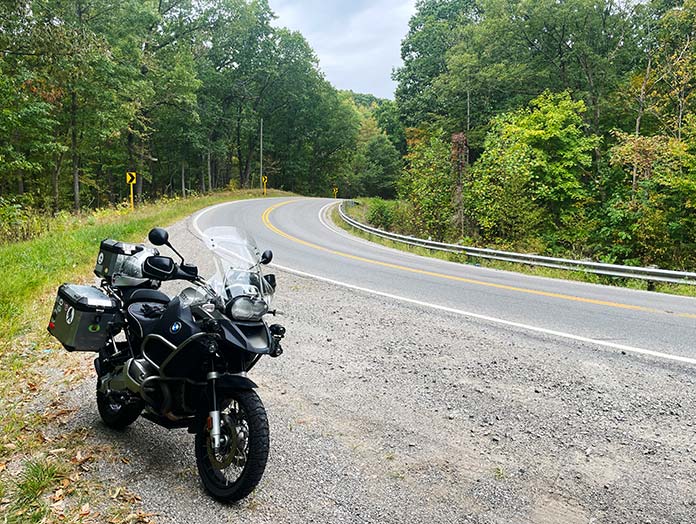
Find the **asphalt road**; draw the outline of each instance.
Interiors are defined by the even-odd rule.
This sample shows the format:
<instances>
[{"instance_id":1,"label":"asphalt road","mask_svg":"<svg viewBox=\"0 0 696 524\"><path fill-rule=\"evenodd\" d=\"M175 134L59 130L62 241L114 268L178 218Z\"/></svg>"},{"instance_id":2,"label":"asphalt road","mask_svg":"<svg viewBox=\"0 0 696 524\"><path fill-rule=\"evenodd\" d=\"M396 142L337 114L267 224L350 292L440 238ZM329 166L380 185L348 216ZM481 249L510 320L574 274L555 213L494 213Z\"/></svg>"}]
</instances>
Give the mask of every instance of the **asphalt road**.
<instances>
[{"instance_id":1,"label":"asphalt road","mask_svg":"<svg viewBox=\"0 0 696 524\"><path fill-rule=\"evenodd\" d=\"M96 448L111 451L90 464L90 474L103 500L120 487L143 499L134 509L156 514L157 523L243 522L249 524L353 523L358 524L588 524L667 524L696 522L696 488L693 471L696 460L696 365L654 356L637 354L577 339L588 334L687 356L692 320L693 300L536 278L419 258L371 245L327 228L317 215L329 200L268 200L225 204L169 227L171 242L207 276L213 269L212 259L192 233L213 225L238 225L254 233L261 249L273 248L277 265L316 275L311 279L278 268L278 290L274 305L286 314L276 320L287 327L282 358L264 358L250 373L268 410L272 448L263 480L254 494L232 507L216 503L204 492L196 472L192 436L183 431L168 431L141 418L124 432L111 431L100 422L94 403L94 381L89 379L64 395L63 405L76 415L59 431L82 431ZM91 354L72 353L73 365L91 369ZM169 282L163 291L173 294L181 283ZM542 328L567 331L564 335L542 332ZM460 309L484 314L486 318L461 313Z\"/></svg>"},{"instance_id":2,"label":"asphalt road","mask_svg":"<svg viewBox=\"0 0 696 524\"><path fill-rule=\"evenodd\" d=\"M465 316L481 316L494 323L506 323L522 331L534 331L595 343L609 351L622 351L640 358L677 360L688 365L696 364L696 299L649 292L530 276L516 273L447 262L393 250L352 236L332 224L327 215L328 206L337 201L327 199L282 198L243 201L220 205L206 210L194 217L191 228L195 234L211 226L232 225L246 229L254 236L261 250L272 249L277 266L372 291L451 310Z\"/></svg>"}]
</instances>

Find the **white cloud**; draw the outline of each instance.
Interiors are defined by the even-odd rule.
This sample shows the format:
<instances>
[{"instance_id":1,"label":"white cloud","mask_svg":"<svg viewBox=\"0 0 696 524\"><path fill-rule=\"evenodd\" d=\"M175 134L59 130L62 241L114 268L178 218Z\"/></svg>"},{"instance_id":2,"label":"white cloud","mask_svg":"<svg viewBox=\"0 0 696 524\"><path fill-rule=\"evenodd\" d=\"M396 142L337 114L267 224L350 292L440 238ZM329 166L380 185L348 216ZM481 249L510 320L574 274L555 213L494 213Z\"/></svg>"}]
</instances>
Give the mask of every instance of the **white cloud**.
<instances>
[{"instance_id":1,"label":"white cloud","mask_svg":"<svg viewBox=\"0 0 696 524\"><path fill-rule=\"evenodd\" d=\"M341 89L350 89L357 92L371 93L381 97L392 98L395 85L391 78L391 69L400 65L400 44L408 29L408 21L415 12L415 0L378 0L374 1L358 0L352 2L309 0L270 0L271 7L279 17L274 24L301 31L319 57L321 69L334 86Z\"/></svg>"}]
</instances>

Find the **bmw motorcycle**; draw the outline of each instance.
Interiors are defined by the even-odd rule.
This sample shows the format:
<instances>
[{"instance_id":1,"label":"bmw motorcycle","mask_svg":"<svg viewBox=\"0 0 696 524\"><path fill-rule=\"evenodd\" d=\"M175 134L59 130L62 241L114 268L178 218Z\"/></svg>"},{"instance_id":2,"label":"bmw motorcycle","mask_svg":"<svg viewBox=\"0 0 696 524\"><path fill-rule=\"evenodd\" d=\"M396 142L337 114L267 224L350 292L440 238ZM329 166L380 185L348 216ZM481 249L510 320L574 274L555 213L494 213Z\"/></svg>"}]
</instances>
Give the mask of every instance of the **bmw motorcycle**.
<instances>
[{"instance_id":1,"label":"bmw motorcycle","mask_svg":"<svg viewBox=\"0 0 696 524\"><path fill-rule=\"evenodd\" d=\"M195 453L198 471L206 490L218 501L231 502L247 496L260 482L266 465L269 449L269 426L264 406L255 391L257 385L246 375L263 355L278 357L282 352L281 341L286 330L278 324L267 325L264 315L276 313L269 309L276 285L275 275L262 273L261 267L272 260L271 250L261 254L251 237L233 227L216 227L204 231L204 242L215 260L216 274L208 281L173 248L164 229L156 228L149 233L149 242L155 246L167 246L180 258L179 262L161 255L156 248L108 240L101 242L95 273L101 280L101 288L66 284L60 286L48 330L70 351L91 351L98 354L94 361L97 378L96 402L103 423L114 429L123 429L142 417L168 429L184 428L195 435ZM174 298L159 290L161 282L181 281L186 287Z\"/></svg>"}]
</instances>

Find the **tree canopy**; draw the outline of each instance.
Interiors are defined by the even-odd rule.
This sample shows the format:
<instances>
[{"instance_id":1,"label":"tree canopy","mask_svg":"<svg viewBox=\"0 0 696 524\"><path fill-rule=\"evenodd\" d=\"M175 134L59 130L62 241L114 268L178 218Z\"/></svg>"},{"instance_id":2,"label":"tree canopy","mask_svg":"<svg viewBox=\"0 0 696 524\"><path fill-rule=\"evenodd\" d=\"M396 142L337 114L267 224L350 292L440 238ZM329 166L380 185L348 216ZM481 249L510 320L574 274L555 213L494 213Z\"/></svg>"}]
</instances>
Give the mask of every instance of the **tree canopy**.
<instances>
[{"instance_id":1,"label":"tree canopy","mask_svg":"<svg viewBox=\"0 0 696 524\"><path fill-rule=\"evenodd\" d=\"M696 261L696 230L693 226L695 166L692 159L696 146L692 132L696 114L696 34L696 1L688 0L675 2L616 0L420 0L402 45L403 66L393 74L397 83L395 111L402 125L418 130L419 141L409 141L400 196L410 207L399 207L406 217L414 213L421 219L395 221L414 224L410 232L442 236L441 225L424 227L430 216L439 214L438 224L449 223L446 239L594 258L607 261L692 269ZM433 191L427 187L427 180L449 181L449 199L439 198L438 212L432 212ZM455 136L466 136L468 167L457 161ZM422 163L435 155L439 162Z\"/></svg>"},{"instance_id":2,"label":"tree canopy","mask_svg":"<svg viewBox=\"0 0 696 524\"><path fill-rule=\"evenodd\" d=\"M262 133L264 172L271 186L309 194L331 194L331 187L353 172L351 186L341 187L342 195L353 196L352 190L393 194L393 182L400 168L399 156L380 130L363 131L375 121L370 112L382 102L371 95L359 95L359 101L333 88L322 75L314 52L300 33L272 25L275 17L266 0L12 0L0 14L0 198L49 209L95 207L122 200L127 192L125 172L138 172L137 197L208 190L226 186L258 187Z\"/></svg>"}]
</instances>

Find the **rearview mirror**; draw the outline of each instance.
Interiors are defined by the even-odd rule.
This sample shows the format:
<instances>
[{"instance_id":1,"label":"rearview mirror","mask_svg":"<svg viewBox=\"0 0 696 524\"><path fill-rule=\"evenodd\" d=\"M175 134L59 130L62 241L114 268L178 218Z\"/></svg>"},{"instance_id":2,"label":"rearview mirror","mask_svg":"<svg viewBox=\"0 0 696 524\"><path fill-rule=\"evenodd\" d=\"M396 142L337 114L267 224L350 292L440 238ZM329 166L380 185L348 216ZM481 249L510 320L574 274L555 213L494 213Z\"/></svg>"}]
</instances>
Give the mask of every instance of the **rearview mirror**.
<instances>
[{"instance_id":1,"label":"rearview mirror","mask_svg":"<svg viewBox=\"0 0 696 524\"><path fill-rule=\"evenodd\" d=\"M265 265L269 264L272 260L273 258L273 254L271 250L267 250L262 253L261 260L260 259L261 264Z\"/></svg>"},{"instance_id":2,"label":"rearview mirror","mask_svg":"<svg viewBox=\"0 0 696 524\"><path fill-rule=\"evenodd\" d=\"M147 258L146 258L143 264L142 272L145 277L156 280L163 281L170 279L174 276L175 272L176 266L172 258L160 256L152 256Z\"/></svg>"},{"instance_id":3,"label":"rearview mirror","mask_svg":"<svg viewBox=\"0 0 696 524\"><path fill-rule=\"evenodd\" d=\"M168 244L168 240L169 238L168 233L165 229L161 228L153 228L149 233L148 238L151 243L156 246L162 246Z\"/></svg>"}]
</instances>

